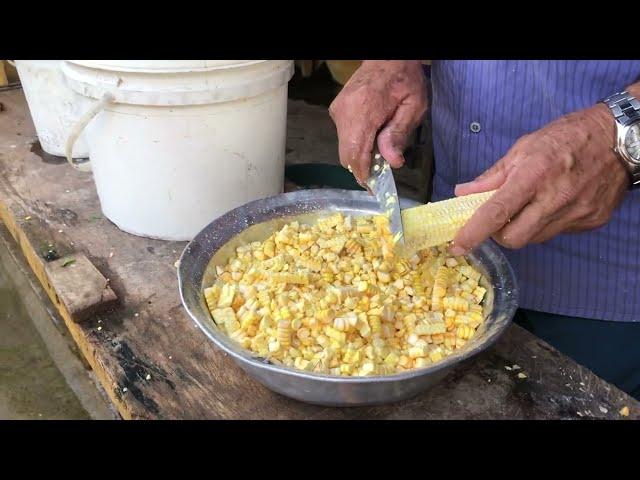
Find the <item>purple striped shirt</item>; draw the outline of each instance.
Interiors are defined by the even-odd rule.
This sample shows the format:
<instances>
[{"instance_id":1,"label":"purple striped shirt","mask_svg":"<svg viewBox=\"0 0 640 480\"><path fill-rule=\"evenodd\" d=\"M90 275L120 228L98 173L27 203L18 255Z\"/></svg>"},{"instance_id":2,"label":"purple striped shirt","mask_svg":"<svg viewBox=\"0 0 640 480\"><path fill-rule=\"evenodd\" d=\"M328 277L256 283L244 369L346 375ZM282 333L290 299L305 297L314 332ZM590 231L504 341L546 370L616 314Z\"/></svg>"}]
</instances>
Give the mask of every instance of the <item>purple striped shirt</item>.
<instances>
[{"instance_id":1,"label":"purple striped shirt","mask_svg":"<svg viewBox=\"0 0 640 480\"><path fill-rule=\"evenodd\" d=\"M472 180L505 154L519 136L536 130L564 114L591 106L603 97L621 90L640 79L640 61L434 61L431 71L433 93L432 106L433 134L435 154L434 200L452 197L455 184ZM596 230L578 234L561 235L543 244L531 245L519 250L504 250L518 277L521 293L520 307L529 309L571 316L620 321L640 321L640 190L629 193L608 224Z\"/></svg>"}]
</instances>

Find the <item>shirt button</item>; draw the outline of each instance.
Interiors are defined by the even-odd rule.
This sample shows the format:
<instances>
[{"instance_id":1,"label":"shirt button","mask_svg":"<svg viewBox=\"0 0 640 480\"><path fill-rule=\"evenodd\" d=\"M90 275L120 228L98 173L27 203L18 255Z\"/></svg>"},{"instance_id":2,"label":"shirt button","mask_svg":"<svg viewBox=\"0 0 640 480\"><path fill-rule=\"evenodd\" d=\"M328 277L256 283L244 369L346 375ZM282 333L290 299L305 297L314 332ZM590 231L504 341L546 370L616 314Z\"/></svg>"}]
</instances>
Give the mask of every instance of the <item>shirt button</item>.
<instances>
[{"instance_id":1,"label":"shirt button","mask_svg":"<svg viewBox=\"0 0 640 480\"><path fill-rule=\"evenodd\" d=\"M473 121L475 122L471 122L469 127L470 129L473 133L477 133L481 131L481 125L479 122Z\"/></svg>"}]
</instances>

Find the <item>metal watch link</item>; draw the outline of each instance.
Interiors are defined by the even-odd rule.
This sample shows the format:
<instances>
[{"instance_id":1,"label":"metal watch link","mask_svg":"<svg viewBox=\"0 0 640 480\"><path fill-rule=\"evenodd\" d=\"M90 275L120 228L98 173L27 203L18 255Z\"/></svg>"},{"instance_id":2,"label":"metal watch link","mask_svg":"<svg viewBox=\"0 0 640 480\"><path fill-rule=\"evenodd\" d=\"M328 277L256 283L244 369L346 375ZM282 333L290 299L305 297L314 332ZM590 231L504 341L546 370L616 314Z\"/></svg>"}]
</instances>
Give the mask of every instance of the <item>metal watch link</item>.
<instances>
[{"instance_id":1,"label":"metal watch link","mask_svg":"<svg viewBox=\"0 0 640 480\"><path fill-rule=\"evenodd\" d=\"M634 189L640 188L640 101L626 91L623 91L612 95L602 100L609 108L615 118L616 124L616 143L614 150L618 155L628 170L631 176L631 188Z\"/></svg>"}]
</instances>

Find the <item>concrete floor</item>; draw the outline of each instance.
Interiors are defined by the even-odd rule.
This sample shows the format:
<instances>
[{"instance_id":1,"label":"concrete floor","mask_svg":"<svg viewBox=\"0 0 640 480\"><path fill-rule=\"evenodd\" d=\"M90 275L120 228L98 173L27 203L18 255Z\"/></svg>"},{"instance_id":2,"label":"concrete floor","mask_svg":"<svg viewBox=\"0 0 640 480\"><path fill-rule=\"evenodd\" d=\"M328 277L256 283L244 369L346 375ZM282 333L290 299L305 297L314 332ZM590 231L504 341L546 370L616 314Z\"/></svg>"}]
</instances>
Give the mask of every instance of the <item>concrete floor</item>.
<instances>
[{"instance_id":1,"label":"concrete floor","mask_svg":"<svg viewBox=\"0 0 640 480\"><path fill-rule=\"evenodd\" d=\"M4 266L0 263L0 419L86 419L90 417L56 366L22 302L20 294Z\"/></svg>"},{"instance_id":2,"label":"concrete floor","mask_svg":"<svg viewBox=\"0 0 640 480\"><path fill-rule=\"evenodd\" d=\"M57 315L54 308L30 270L4 226L0 222L0 419L10 420L29 419L114 419L119 417L93 376L80 359L63 321Z\"/></svg>"}]
</instances>

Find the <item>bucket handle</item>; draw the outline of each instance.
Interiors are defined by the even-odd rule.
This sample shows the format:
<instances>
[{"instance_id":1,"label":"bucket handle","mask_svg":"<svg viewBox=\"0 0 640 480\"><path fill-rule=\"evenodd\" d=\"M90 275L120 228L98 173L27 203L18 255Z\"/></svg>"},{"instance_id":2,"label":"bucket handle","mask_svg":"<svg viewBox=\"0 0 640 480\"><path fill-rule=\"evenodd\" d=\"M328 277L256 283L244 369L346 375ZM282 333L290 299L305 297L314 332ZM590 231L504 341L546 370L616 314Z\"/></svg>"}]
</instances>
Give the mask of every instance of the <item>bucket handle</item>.
<instances>
[{"instance_id":1,"label":"bucket handle","mask_svg":"<svg viewBox=\"0 0 640 480\"><path fill-rule=\"evenodd\" d=\"M66 143L66 157L68 162L74 169L85 172L91 171L90 167L86 165L77 165L73 163L72 155L73 147L79 137L85 128L92 119L110 103L114 100L114 95L107 91L103 96L101 100L97 103L79 119L77 123L71 131Z\"/></svg>"}]
</instances>

